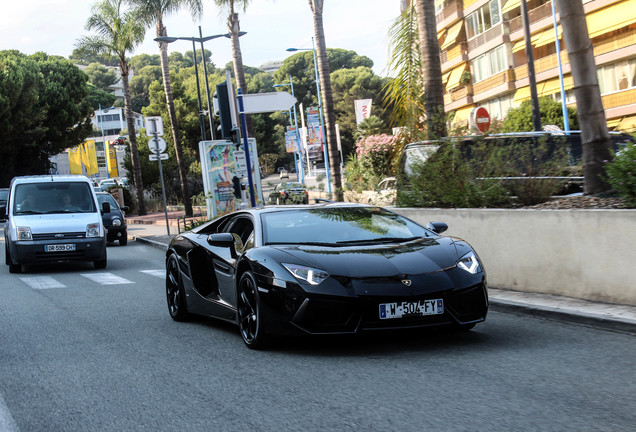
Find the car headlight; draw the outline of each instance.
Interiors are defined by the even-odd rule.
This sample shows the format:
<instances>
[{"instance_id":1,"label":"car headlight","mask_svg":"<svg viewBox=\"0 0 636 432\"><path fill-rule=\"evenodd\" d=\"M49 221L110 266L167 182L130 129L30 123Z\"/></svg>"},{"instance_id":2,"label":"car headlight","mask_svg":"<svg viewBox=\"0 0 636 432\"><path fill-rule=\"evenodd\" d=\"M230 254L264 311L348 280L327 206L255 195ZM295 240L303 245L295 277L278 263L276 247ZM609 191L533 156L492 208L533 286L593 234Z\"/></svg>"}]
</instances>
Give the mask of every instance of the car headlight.
<instances>
[{"instance_id":1,"label":"car headlight","mask_svg":"<svg viewBox=\"0 0 636 432\"><path fill-rule=\"evenodd\" d=\"M471 251L458 260L457 265L460 268L472 274L476 274L477 272L481 271L481 266L477 257L475 253Z\"/></svg>"},{"instance_id":2,"label":"car headlight","mask_svg":"<svg viewBox=\"0 0 636 432\"><path fill-rule=\"evenodd\" d=\"M305 281L313 285L317 285L329 277L328 273L322 270L305 266L294 264L290 264L282 263L283 266L295 277L300 280Z\"/></svg>"},{"instance_id":3,"label":"car headlight","mask_svg":"<svg viewBox=\"0 0 636 432\"><path fill-rule=\"evenodd\" d=\"M30 228L31 227L24 227L18 226L17 229L17 240L20 241L25 241L32 240L32 234Z\"/></svg>"},{"instance_id":4,"label":"car headlight","mask_svg":"<svg viewBox=\"0 0 636 432\"><path fill-rule=\"evenodd\" d=\"M88 224L86 227L86 236L87 238L94 237L100 237L100 226L97 222L92 224Z\"/></svg>"},{"instance_id":5,"label":"car headlight","mask_svg":"<svg viewBox=\"0 0 636 432\"><path fill-rule=\"evenodd\" d=\"M116 227L122 226L121 225L122 223L120 219L116 217L112 219L112 225Z\"/></svg>"}]
</instances>

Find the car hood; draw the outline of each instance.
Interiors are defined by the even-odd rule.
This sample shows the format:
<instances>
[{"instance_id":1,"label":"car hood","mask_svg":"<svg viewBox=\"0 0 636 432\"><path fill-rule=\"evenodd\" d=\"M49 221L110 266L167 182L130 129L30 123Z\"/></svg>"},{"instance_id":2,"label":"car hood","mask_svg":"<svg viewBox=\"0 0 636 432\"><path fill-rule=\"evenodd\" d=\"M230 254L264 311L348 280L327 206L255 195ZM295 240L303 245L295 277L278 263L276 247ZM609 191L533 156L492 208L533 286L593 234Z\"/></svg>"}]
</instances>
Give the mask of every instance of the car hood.
<instances>
[{"instance_id":1,"label":"car hood","mask_svg":"<svg viewBox=\"0 0 636 432\"><path fill-rule=\"evenodd\" d=\"M34 215L22 215L13 217L13 226L26 226L30 227L32 234L43 234L55 232L58 233L85 231L86 225L101 222L101 216L96 213L70 213L56 214Z\"/></svg>"},{"instance_id":2,"label":"car hood","mask_svg":"<svg viewBox=\"0 0 636 432\"><path fill-rule=\"evenodd\" d=\"M404 243L358 246L336 247L307 246L303 245L287 246L276 246L276 248L308 266L322 269L333 275L341 276L349 278L371 278L392 277L398 275L412 275L436 273L455 266L460 252L454 239L447 237L424 238Z\"/></svg>"}]
</instances>

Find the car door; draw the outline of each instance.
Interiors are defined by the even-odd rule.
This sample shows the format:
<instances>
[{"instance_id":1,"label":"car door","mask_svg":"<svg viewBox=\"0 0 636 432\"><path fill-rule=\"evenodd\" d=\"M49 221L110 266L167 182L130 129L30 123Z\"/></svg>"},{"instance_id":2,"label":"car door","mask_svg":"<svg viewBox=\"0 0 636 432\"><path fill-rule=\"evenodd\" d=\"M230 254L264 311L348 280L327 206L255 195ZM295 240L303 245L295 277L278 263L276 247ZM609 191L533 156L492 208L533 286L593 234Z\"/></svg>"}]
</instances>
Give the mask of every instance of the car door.
<instances>
[{"instance_id":1,"label":"car door","mask_svg":"<svg viewBox=\"0 0 636 432\"><path fill-rule=\"evenodd\" d=\"M220 298L232 306L236 306L236 285L235 280L237 263L240 257L246 249L246 245L250 244L249 240L253 233L254 229L254 223L248 215L242 214L236 216L231 223L224 226L221 232L227 232L232 234L235 239L234 250L231 248L217 248L216 255L214 259L214 268L218 282Z\"/></svg>"}]
</instances>

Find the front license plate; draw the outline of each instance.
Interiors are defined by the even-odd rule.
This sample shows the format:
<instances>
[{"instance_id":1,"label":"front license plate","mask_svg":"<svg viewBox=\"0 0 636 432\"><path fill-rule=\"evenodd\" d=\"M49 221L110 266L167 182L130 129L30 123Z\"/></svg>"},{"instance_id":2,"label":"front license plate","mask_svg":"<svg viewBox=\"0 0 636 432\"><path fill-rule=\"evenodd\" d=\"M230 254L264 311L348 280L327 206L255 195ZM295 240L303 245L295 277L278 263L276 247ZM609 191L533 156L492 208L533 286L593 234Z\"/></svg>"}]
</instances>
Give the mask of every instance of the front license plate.
<instances>
[{"instance_id":1,"label":"front license plate","mask_svg":"<svg viewBox=\"0 0 636 432\"><path fill-rule=\"evenodd\" d=\"M57 244L53 245L45 245L45 252L58 252L75 251L76 247L75 248L75 244Z\"/></svg>"},{"instance_id":2,"label":"front license plate","mask_svg":"<svg viewBox=\"0 0 636 432\"><path fill-rule=\"evenodd\" d=\"M424 300L409 302L384 303L379 305L379 311L380 319L392 319L406 317L432 315L441 314L444 312L443 299L433 299L431 300Z\"/></svg>"}]
</instances>

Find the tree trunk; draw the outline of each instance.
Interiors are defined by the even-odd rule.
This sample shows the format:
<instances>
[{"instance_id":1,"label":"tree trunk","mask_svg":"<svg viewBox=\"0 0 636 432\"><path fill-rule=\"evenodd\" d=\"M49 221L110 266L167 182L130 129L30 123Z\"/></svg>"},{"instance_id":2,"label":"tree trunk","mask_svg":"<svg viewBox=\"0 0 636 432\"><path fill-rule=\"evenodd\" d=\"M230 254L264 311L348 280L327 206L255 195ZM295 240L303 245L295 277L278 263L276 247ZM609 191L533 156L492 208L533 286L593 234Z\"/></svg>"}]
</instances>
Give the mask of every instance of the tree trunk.
<instances>
[{"instance_id":1,"label":"tree trunk","mask_svg":"<svg viewBox=\"0 0 636 432\"><path fill-rule=\"evenodd\" d=\"M574 83L574 90L577 106L577 113L582 134L584 189L585 195L605 192L611 189L610 185L602 179L605 174L604 161L611 159L610 150L611 144L601 97L592 45L589 37L583 5L581 0L558 0L561 23L563 27L563 34L569 57Z\"/></svg>"},{"instance_id":2,"label":"tree trunk","mask_svg":"<svg viewBox=\"0 0 636 432\"><path fill-rule=\"evenodd\" d=\"M330 76L330 70L325 40L322 16L324 0L309 0L314 20L314 32L316 40L316 48L322 98L324 116L327 133L327 144L329 163L334 184L337 201L343 201L343 195L340 164L340 159L337 145L336 122Z\"/></svg>"},{"instance_id":3,"label":"tree trunk","mask_svg":"<svg viewBox=\"0 0 636 432\"><path fill-rule=\"evenodd\" d=\"M433 1L415 0L422 66L422 73L424 88L425 107L427 115L427 127L429 139L438 139L446 136L446 125L444 113L444 102L439 42L437 36L435 10Z\"/></svg>"},{"instance_id":4,"label":"tree trunk","mask_svg":"<svg viewBox=\"0 0 636 432\"><path fill-rule=\"evenodd\" d=\"M146 209L144 196L140 161L136 136L129 84L128 75L129 77L129 67L124 58L120 62L120 68L124 93L125 112L126 116L131 156L131 160L133 171L135 188L138 202L138 215L146 215Z\"/></svg>"},{"instance_id":5,"label":"tree trunk","mask_svg":"<svg viewBox=\"0 0 636 432\"><path fill-rule=\"evenodd\" d=\"M179 174L182 195L185 211L185 215L189 217L193 217L193 211L188 186L183 153L174 103L171 85L167 48L167 43L163 42L159 42L161 66L167 105L168 109L175 151ZM167 36L167 32L161 17L157 17L157 21L156 28L158 37Z\"/></svg>"},{"instance_id":6,"label":"tree trunk","mask_svg":"<svg viewBox=\"0 0 636 432\"><path fill-rule=\"evenodd\" d=\"M247 88L244 71L244 67L242 57L239 38L240 26L239 14L234 12L232 3L230 14L227 19L228 31L231 36L231 42L233 57L233 62L234 74L237 84L237 88L241 90L244 95L248 93ZM246 122L247 135L252 137L252 123L250 114L245 116Z\"/></svg>"}]
</instances>

